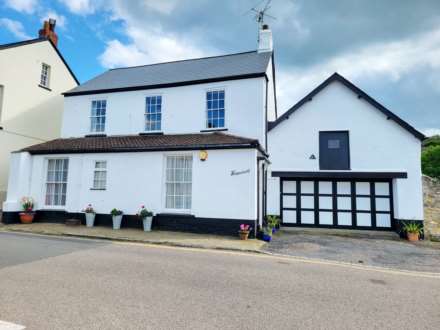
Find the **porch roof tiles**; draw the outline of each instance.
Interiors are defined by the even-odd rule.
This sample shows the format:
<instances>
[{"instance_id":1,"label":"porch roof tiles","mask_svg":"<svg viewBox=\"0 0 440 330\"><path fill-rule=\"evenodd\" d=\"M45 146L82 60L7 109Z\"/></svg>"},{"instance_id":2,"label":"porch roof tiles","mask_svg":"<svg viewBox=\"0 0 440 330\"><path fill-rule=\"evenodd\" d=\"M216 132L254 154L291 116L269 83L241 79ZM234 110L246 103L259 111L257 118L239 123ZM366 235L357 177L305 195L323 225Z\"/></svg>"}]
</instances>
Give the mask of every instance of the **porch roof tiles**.
<instances>
[{"instance_id":1,"label":"porch roof tiles","mask_svg":"<svg viewBox=\"0 0 440 330\"><path fill-rule=\"evenodd\" d=\"M256 148L263 152L257 140L218 132L212 133L179 134L145 135L104 136L90 136L78 138L61 138L38 144L19 150L35 154L53 154L76 153L130 152L157 151L190 150L215 149L227 149Z\"/></svg>"}]
</instances>

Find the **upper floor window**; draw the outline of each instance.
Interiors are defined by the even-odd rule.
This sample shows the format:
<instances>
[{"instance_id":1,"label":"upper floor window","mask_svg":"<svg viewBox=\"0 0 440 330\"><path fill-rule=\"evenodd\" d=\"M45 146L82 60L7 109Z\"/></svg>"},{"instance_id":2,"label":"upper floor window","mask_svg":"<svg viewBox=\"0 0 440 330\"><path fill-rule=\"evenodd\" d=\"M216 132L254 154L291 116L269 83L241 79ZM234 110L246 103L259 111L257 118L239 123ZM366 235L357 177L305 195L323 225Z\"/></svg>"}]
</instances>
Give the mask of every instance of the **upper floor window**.
<instances>
[{"instance_id":1,"label":"upper floor window","mask_svg":"<svg viewBox=\"0 0 440 330\"><path fill-rule=\"evenodd\" d=\"M206 128L223 128L225 125L225 90L217 90L213 91L207 91L207 119Z\"/></svg>"},{"instance_id":2,"label":"upper floor window","mask_svg":"<svg viewBox=\"0 0 440 330\"><path fill-rule=\"evenodd\" d=\"M42 66L40 80L40 85L44 87L49 88L50 78L50 66L44 63L42 63Z\"/></svg>"},{"instance_id":3,"label":"upper floor window","mask_svg":"<svg viewBox=\"0 0 440 330\"><path fill-rule=\"evenodd\" d=\"M105 130L106 112L106 100L94 100L93 102L92 100L91 119L91 132L104 132Z\"/></svg>"},{"instance_id":4,"label":"upper floor window","mask_svg":"<svg viewBox=\"0 0 440 330\"><path fill-rule=\"evenodd\" d=\"M145 131L161 131L161 117L162 97L160 96L147 96L146 99L145 123Z\"/></svg>"}]
</instances>

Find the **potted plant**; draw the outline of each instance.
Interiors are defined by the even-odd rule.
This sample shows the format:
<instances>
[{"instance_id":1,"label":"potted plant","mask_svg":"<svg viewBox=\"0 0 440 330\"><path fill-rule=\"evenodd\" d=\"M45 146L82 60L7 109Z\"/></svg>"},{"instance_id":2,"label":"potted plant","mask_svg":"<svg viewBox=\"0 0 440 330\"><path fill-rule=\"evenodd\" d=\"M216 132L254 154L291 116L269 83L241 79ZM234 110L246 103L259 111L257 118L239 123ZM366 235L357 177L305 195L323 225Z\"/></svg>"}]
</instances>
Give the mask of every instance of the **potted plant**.
<instances>
[{"instance_id":1,"label":"potted plant","mask_svg":"<svg viewBox=\"0 0 440 330\"><path fill-rule=\"evenodd\" d=\"M407 239L410 241L415 242L413 241L418 241L420 237L420 235L423 231L421 224L414 222L410 222L408 223L404 223L403 226L403 231L405 231L407 235Z\"/></svg>"},{"instance_id":2,"label":"potted plant","mask_svg":"<svg viewBox=\"0 0 440 330\"><path fill-rule=\"evenodd\" d=\"M96 213L91 204L87 204L89 205L82 211L85 212L86 224L87 227L92 227L94 226L94 222Z\"/></svg>"},{"instance_id":3,"label":"potted plant","mask_svg":"<svg viewBox=\"0 0 440 330\"><path fill-rule=\"evenodd\" d=\"M267 218L267 226L271 228L272 229L272 233L275 233L279 228L279 220L277 216L273 215L268 215Z\"/></svg>"},{"instance_id":4,"label":"potted plant","mask_svg":"<svg viewBox=\"0 0 440 330\"><path fill-rule=\"evenodd\" d=\"M240 239L243 240L247 240L250 232L252 228L251 229L250 225L245 224L241 224L240 226L239 235Z\"/></svg>"},{"instance_id":5,"label":"potted plant","mask_svg":"<svg viewBox=\"0 0 440 330\"><path fill-rule=\"evenodd\" d=\"M35 212L33 212L34 202L32 198L30 197L22 197L21 201L23 212L19 213L21 223L25 224L29 224L32 223L35 215Z\"/></svg>"},{"instance_id":6,"label":"potted plant","mask_svg":"<svg viewBox=\"0 0 440 330\"><path fill-rule=\"evenodd\" d=\"M264 241L269 242L272 240L272 228L268 227L264 227L263 229L263 233L262 237Z\"/></svg>"},{"instance_id":7,"label":"potted plant","mask_svg":"<svg viewBox=\"0 0 440 330\"><path fill-rule=\"evenodd\" d=\"M153 212L147 210L143 204L140 209L137 214L137 215L143 222L143 227L144 231L148 232L151 231L152 222L153 216Z\"/></svg>"},{"instance_id":8,"label":"potted plant","mask_svg":"<svg viewBox=\"0 0 440 330\"><path fill-rule=\"evenodd\" d=\"M123 211L115 208L113 208L110 213L112 217L113 227L113 229L120 229L123 215Z\"/></svg>"}]
</instances>

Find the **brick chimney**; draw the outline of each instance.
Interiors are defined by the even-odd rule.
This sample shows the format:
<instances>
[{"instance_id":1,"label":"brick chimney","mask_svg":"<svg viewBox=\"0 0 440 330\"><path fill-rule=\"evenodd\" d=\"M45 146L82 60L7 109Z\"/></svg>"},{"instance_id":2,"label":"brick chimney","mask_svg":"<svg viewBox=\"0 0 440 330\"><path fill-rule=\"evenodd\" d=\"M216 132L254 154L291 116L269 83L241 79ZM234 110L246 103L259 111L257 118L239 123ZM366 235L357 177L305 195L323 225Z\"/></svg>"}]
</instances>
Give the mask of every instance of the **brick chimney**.
<instances>
[{"instance_id":1,"label":"brick chimney","mask_svg":"<svg viewBox=\"0 0 440 330\"><path fill-rule=\"evenodd\" d=\"M43 24L43 28L39 30L39 37L42 38L49 38L56 47L58 42L58 37L56 33L55 32L56 20L51 18L48 19L50 20L45 20Z\"/></svg>"}]
</instances>

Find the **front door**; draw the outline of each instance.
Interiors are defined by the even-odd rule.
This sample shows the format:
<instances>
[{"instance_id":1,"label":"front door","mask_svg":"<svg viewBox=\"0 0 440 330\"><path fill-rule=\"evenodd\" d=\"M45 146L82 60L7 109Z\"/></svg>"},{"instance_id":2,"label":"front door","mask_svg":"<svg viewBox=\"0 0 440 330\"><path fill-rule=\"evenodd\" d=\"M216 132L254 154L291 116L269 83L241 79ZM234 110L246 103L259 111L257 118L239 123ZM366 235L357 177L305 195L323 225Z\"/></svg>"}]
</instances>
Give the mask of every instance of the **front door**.
<instances>
[{"instance_id":1,"label":"front door","mask_svg":"<svg viewBox=\"0 0 440 330\"><path fill-rule=\"evenodd\" d=\"M319 156L320 170L350 170L349 147L349 142L348 131L325 131L319 133Z\"/></svg>"}]
</instances>

